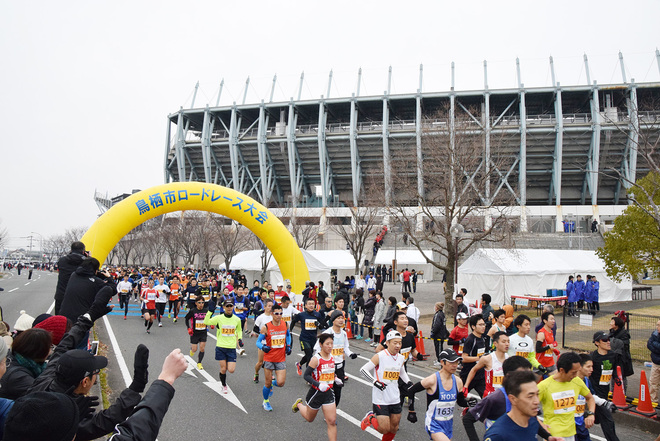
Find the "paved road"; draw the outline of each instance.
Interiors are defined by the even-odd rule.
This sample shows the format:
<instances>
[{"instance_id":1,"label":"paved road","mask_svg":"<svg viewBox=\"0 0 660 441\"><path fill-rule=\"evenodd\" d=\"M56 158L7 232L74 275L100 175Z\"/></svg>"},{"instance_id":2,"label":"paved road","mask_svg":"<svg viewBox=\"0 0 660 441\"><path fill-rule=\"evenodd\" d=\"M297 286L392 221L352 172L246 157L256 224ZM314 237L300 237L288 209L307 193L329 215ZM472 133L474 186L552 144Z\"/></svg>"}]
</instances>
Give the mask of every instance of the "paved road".
<instances>
[{"instance_id":1,"label":"paved road","mask_svg":"<svg viewBox=\"0 0 660 441\"><path fill-rule=\"evenodd\" d=\"M218 366L212 355L214 339L210 337L208 354L203 363L205 369L200 371L193 367L175 383L176 393L159 434L160 441L187 439L211 440L229 436L233 439L254 439L327 440L322 414L311 424L291 412L291 405L296 398L305 396L307 387L303 379L295 374L294 362L300 358L296 355L288 358L287 384L282 388L277 388L271 400L274 411L268 414L261 408L262 398L263 374L259 385L252 382L253 368L256 358L255 339L245 338L248 356L239 358L236 372L228 376L228 383L232 391L231 398L218 394ZM132 370L133 354L138 343L145 343L150 349L150 378L154 380L167 353L178 346L186 355L189 349L188 338L183 321L174 324L171 319L165 319L163 328L154 327L150 335L145 334L143 322L138 316L137 303L133 303L127 320L123 321L123 313L111 313L106 321L101 320L97 327L101 340L109 345L109 379L111 388L116 392L124 388ZM351 348L362 356L347 362L347 373L351 377L343 391L338 420L340 439L361 440L380 439L380 435L361 432L358 422L370 408L371 386L362 380L358 370L372 353L367 344L352 339ZM0 285L6 290L0 296L7 320L12 326L21 308L35 316L51 306L56 280L55 274L35 272L35 280L26 286L27 276L18 279L15 274L0 281ZM428 440L422 425L425 402L418 401L419 422L415 425L405 421L406 409L397 440ZM618 427L619 437L628 441L645 441L654 438L649 434L632 428ZM410 373L415 381L434 372L424 363L410 366ZM454 440L466 439L462 425L457 417L454 422ZM592 431L593 439L603 439L601 430L597 428ZM123 361L131 368L122 370Z\"/></svg>"}]
</instances>

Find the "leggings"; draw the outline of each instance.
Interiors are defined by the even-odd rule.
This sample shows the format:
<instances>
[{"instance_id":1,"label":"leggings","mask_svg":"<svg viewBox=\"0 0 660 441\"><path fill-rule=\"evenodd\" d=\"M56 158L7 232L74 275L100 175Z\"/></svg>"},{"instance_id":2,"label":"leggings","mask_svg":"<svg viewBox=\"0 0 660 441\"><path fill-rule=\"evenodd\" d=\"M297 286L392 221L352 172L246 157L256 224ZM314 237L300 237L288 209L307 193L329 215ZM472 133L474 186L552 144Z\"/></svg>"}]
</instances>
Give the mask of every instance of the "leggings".
<instances>
[{"instance_id":1,"label":"leggings","mask_svg":"<svg viewBox=\"0 0 660 441\"><path fill-rule=\"evenodd\" d=\"M119 301L120 309L124 309L124 315L127 316L129 299L129 295L124 295L120 294L119 297Z\"/></svg>"},{"instance_id":2,"label":"leggings","mask_svg":"<svg viewBox=\"0 0 660 441\"><path fill-rule=\"evenodd\" d=\"M335 376L339 378L342 382L345 381L345 374L344 370L345 362L340 363L342 364L335 364ZM338 408L341 396L341 391L344 385L338 385L336 382L333 386L335 397L335 403Z\"/></svg>"},{"instance_id":3,"label":"leggings","mask_svg":"<svg viewBox=\"0 0 660 441\"><path fill-rule=\"evenodd\" d=\"M433 340L436 357L439 362L440 360L440 354L443 350L444 342L444 340L440 339L436 339L434 338Z\"/></svg>"},{"instance_id":4,"label":"leggings","mask_svg":"<svg viewBox=\"0 0 660 441\"><path fill-rule=\"evenodd\" d=\"M305 354L301 360L300 361L300 365L307 365L313 356L313 344L315 343L311 343L306 341L300 340L300 345Z\"/></svg>"}]
</instances>

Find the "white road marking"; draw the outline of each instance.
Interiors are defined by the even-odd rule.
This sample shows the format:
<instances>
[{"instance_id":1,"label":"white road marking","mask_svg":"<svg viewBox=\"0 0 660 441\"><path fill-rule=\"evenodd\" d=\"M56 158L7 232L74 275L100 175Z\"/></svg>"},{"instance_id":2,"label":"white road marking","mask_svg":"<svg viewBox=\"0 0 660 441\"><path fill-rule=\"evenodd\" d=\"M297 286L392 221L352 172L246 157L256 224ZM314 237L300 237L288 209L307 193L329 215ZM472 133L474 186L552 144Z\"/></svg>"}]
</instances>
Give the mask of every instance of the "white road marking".
<instances>
[{"instance_id":1,"label":"white road marking","mask_svg":"<svg viewBox=\"0 0 660 441\"><path fill-rule=\"evenodd\" d=\"M247 414L248 413L239 400L232 391L230 387L228 387L228 393L224 394L222 391L222 383L212 377L209 373L204 370L200 370L196 368L197 363L188 355L184 355L185 359L189 362L189 367L192 365L207 380L204 384L211 389L243 411Z\"/></svg>"},{"instance_id":2,"label":"white road marking","mask_svg":"<svg viewBox=\"0 0 660 441\"><path fill-rule=\"evenodd\" d=\"M26 286L27 286L31 283L29 282L28 282L23 285Z\"/></svg>"},{"instance_id":3,"label":"white road marking","mask_svg":"<svg viewBox=\"0 0 660 441\"><path fill-rule=\"evenodd\" d=\"M590 437L599 441L607 441L606 438L601 437L593 434L590 434Z\"/></svg>"},{"instance_id":4,"label":"white road marking","mask_svg":"<svg viewBox=\"0 0 660 441\"><path fill-rule=\"evenodd\" d=\"M47 311L47 314L50 314L53 310L55 305L55 301L53 301L53 302Z\"/></svg>"},{"instance_id":5,"label":"white road marking","mask_svg":"<svg viewBox=\"0 0 660 441\"><path fill-rule=\"evenodd\" d=\"M19 289L18 287L13 289L12 289L8 291L10 293L15 291Z\"/></svg>"},{"instance_id":6,"label":"white road marking","mask_svg":"<svg viewBox=\"0 0 660 441\"><path fill-rule=\"evenodd\" d=\"M358 427L361 427L361 421L355 418L349 414L340 409L337 409L336 412L338 416L340 416ZM382 434L377 431L371 427L369 427L364 431L371 434L379 439L382 438Z\"/></svg>"},{"instance_id":7,"label":"white road marking","mask_svg":"<svg viewBox=\"0 0 660 441\"><path fill-rule=\"evenodd\" d=\"M103 316L104 323L106 327L113 348L122 376L127 387L131 384L132 378L129 370L118 343L107 316Z\"/></svg>"}]
</instances>

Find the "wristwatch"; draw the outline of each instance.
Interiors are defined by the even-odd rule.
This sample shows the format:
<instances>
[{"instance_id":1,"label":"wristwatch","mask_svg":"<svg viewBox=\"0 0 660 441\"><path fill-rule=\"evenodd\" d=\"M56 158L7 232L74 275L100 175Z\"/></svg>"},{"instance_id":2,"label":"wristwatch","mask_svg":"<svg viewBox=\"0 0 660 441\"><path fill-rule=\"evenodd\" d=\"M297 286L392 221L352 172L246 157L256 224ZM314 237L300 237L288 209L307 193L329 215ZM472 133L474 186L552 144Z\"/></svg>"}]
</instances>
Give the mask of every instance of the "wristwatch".
<instances>
[{"instance_id":1,"label":"wristwatch","mask_svg":"<svg viewBox=\"0 0 660 441\"><path fill-rule=\"evenodd\" d=\"M595 413L588 410L585 410L584 413L584 417L587 417L595 415L593 414Z\"/></svg>"}]
</instances>

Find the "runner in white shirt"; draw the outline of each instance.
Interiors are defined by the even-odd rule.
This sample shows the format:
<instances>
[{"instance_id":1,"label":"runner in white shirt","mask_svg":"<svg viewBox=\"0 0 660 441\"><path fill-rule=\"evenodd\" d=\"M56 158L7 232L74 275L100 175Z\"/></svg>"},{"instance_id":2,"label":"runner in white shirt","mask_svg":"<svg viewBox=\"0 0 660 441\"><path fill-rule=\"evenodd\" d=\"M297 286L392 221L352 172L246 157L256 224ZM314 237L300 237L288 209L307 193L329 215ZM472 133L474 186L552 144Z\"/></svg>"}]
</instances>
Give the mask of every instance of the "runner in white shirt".
<instances>
[{"instance_id":1,"label":"runner in white shirt","mask_svg":"<svg viewBox=\"0 0 660 441\"><path fill-rule=\"evenodd\" d=\"M292 317L300 312L294 307L293 307L291 299L288 295L284 295L281 299L281 305L283 310L283 314L282 319L287 325L287 327L290 327Z\"/></svg>"},{"instance_id":2,"label":"runner in white shirt","mask_svg":"<svg viewBox=\"0 0 660 441\"><path fill-rule=\"evenodd\" d=\"M546 374L547 370L540 364L536 358L535 343L528 335L531 330L531 321L529 317L523 314L517 316L513 323L518 328L518 333L514 334L509 337L510 343L508 352L509 356L517 355L526 358L532 365L534 369L538 369L542 374Z\"/></svg>"},{"instance_id":3,"label":"runner in white shirt","mask_svg":"<svg viewBox=\"0 0 660 441\"><path fill-rule=\"evenodd\" d=\"M414 300L412 297L408 297L406 300L407 307L408 306L406 314L409 318L411 318L416 322L418 322L421 314L419 308L417 308L414 304Z\"/></svg>"},{"instance_id":4,"label":"runner in white shirt","mask_svg":"<svg viewBox=\"0 0 660 441\"><path fill-rule=\"evenodd\" d=\"M404 367L405 358L399 353L402 341L402 336L397 330L390 330L386 336L387 348L374 355L359 371L373 384L372 395L373 410L366 414L361 423L361 429L365 431L367 427L371 426L383 435L383 440L389 441L393 440L399 426L402 408L400 401L400 395L398 383L400 377L410 388L412 384Z\"/></svg>"},{"instance_id":5,"label":"runner in white shirt","mask_svg":"<svg viewBox=\"0 0 660 441\"><path fill-rule=\"evenodd\" d=\"M260 314L255 321L255 324L251 335L255 337L259 335L260 331L268 322L272 322L272 317L271 313L273 304L273 299L266 299L264 302L264 313ZM260 370L263 366L264 358L264 353L261 349L257 349L258 351L258 360L255 366L254 382L257 383L259 382L259 374Z\"/></svg>"},{"instance_id":6,"label":"runner in white shirt","mask_svg":"<svg viewBox=\"0 0 660 441\"><path fill-rule=\"evenodd\" d=\"M509 356L507 352L509 349L509 337L503 332L496 332L493 336L493 342L495 347L495 351L480 358L468 375L463 391L466 397L470 384L479 370L483 368L484 370L486 386L485 388L484 397L502 387L504 376L502 364Z\"/></svg>"},{"instance_id":7,"label":"runner in white shirt","mask_svg":"<svg viewBox=\"0 0 660 441\"><path fill-rule=\"evenodd\" d=\"M158 295L156 298L156 305L158 325L160 327L162 327L161 319L164 314L165 308L169 299L170 287L166 284L163 276L159 276L158 283L159 284L153 287L158 291Z\"/></svg>"},{"instance_id":8,"label":"runner in white shirt","mask_svg":"<svg viewBox=\"0 0 660 441\"><path fill-rule=\"evenodd\" d=\"M128 308L128 303L130 298L130 294L132 290L132 283L128 281L128 275L124 273L123 280L117 284L117 293L118 293L120 309L124 309L124 320L126 320Z\"/></svg>"}]
</instances>

